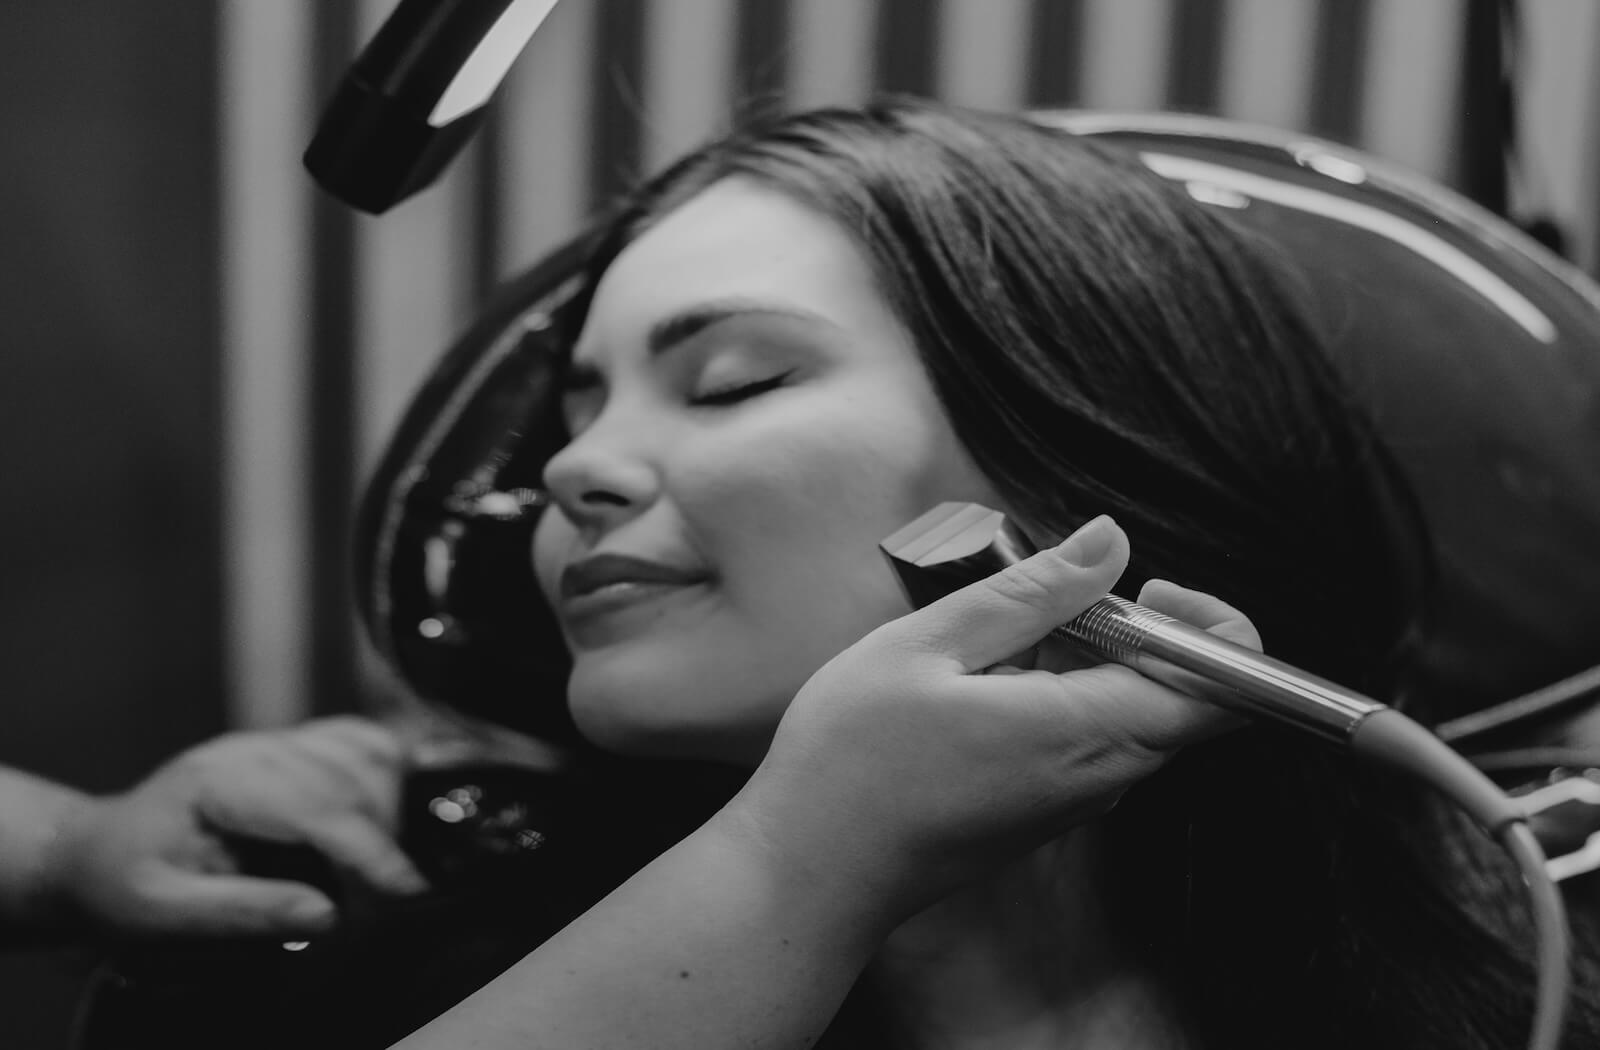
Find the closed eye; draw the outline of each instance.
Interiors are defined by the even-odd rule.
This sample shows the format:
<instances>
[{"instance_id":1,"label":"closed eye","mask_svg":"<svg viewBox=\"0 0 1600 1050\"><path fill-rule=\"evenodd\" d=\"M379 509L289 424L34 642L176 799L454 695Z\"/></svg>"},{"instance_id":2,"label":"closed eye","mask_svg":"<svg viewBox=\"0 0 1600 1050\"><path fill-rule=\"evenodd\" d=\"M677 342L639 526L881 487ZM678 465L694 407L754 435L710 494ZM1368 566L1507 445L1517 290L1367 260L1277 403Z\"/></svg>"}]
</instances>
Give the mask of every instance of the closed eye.
<instances>
[{"instance_id":1,"label":"closed eye","mask_svg":"<svg viewBox=\"0 0 1600 1050\"><path fill-rule=\"evenodd\" d=\"M694 393L689 400L691 405L715 407L734 404L777 388L785 384L793 372L785 372L766 379L753 382L735 384Z\"/></svg>"}]
</instances>

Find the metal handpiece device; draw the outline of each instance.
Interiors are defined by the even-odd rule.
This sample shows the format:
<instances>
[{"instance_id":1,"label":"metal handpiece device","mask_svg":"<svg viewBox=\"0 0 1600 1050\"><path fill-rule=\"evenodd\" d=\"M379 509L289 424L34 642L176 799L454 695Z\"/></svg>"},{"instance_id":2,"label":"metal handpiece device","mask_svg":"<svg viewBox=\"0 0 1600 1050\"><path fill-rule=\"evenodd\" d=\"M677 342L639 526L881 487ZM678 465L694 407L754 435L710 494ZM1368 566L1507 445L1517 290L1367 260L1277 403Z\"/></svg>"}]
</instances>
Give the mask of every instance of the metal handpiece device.
<instances>
[{"instance_id":1,"label":"metal handpiece device","mask_svg":"<svg viewBox=\"0 0 1600 1050\"><path fill-rule=\"evenodd\" d=\"M1344 744L1367 717L1387 706L1331 682L1114 595L1108 595L1050 634L1104 660L1119 663L1188 695L1243 713L1281 721ZM1037 547L1006 515L976 503L941 503L880 543L912 603L919 607L1033 554Z\"/></svg>"}]
</instances>

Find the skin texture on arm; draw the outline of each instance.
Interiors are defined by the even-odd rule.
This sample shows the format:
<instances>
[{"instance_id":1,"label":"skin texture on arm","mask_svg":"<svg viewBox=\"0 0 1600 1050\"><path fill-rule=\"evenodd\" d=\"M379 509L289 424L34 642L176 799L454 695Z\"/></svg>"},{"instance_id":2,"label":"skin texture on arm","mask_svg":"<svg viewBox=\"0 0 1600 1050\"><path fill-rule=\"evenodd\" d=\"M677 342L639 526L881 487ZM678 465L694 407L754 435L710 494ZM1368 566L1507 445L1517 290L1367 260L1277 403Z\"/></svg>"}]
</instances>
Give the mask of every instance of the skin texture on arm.
<instances>
[{"instance_id":1,"label":"skin texture on arm","mask_svg":"<svg viewBox=\"0 0 1600 1050\"><path fill-rule=\"evenodd\" d=\"M816 1040L879 945L898 924L944 895L1097 814L1184 743L1216 731L1221 715L1117 667L987 674L988 669L1028 647L1110 588L1128 562L1127 538L1108 519L1098 519L1065 543L875 631L813 675L785 714L767 757L735 800L694 833L489 986L401 1043L400 1049L537 1047L805 1047ZM1172 591L1169 609L1193 608L1189 593Z\"/></svg>"},{"instance_id":2,"label":"skin texture on arm","mask_svg":"<svg viewBox=\"0 0 1600 1050\"><path fill-rule=\"evenodd\" d=\"M60 919L50 888L50 860L55 842L66 824L94 803L90 796L59 784L17 770L0 768L0 926L13 933L51 926Z\"/></svg>"},{"instance_id":3,"label":"skin texture on arm","mask_svg":"<svg viewBox=\"0 0 1600 1050\"><path fill-rule=\"evenodd\" d=\"M719 814L521 962L464 1003L397 1045L402 1050L436 1048L809 1046L820 1036L853 982L893 923L892 911L844 880L842 869L833 880L815 878L817 871L784 870L733 820Z\"/></svg>"}]
</instances>

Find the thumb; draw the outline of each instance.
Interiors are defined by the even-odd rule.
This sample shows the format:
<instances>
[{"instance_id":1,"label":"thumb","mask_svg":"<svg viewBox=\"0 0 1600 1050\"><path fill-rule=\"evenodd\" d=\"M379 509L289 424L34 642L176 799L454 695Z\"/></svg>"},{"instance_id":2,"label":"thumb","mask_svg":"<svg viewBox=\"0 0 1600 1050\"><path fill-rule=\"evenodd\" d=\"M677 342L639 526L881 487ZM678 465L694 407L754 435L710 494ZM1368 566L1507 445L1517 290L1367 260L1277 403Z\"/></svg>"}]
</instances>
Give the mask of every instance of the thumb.
<instances>
[{"instance_id":1,"label":"thumb","mask_svg":"<svg viewBox=\"0 0 1600 1050\"><path fill-rule=\"evenodd\" d=\"M1109 516L1101 515L1083 526L1057 546L1042 551L948 595L888 625L889 640L957 662L963 674L982 670L1036 644L1040 639L1108 593L1126 567L1130 556L1128 538Z\"/></svg>"},{"instance_id":2,"label":"thumb","mask_svg":"<svg viewBox=\"0 0 1600 1050\"><path fill-rule=\"evenodd\" d=\"M165 933L215 936L266 935L309 935L327 932L337 920L337 911L333 901L317 889L301 883L239 875L203 874L169 870L156 886L148 887L141 924Z\"/></svg>"}]
</instances>

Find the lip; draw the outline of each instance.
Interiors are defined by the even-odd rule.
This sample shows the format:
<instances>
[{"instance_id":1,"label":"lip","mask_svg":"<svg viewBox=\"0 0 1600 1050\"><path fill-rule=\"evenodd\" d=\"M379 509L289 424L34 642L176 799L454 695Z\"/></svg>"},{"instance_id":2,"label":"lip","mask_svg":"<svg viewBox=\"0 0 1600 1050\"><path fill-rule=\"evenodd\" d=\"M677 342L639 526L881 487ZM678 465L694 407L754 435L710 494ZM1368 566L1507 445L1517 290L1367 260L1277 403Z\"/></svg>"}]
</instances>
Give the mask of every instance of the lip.
<instances>
[{"instance_id":1,"label":"lip","mask_svg":"<svg viewBox=\"0 0 1600 1050\"><path fill-rule=\"evenodd\" d=\"M557 612L570 641L578 651L602 647L653 629L670 607L683 601L698 601L711 574L624 555L606 554L593 556L568 566L560 576Z\"/></svg>"},{"instance_id":2,"label":"lip","mask_svg":"<svg viewBox=\"0 0 1600 1050\"><path fill-rule=\"evenodd\" d=\"M641 590L662 586L685 586L704 582L708 577L707 573L622 554L606 553L591 556L568 565L560 575L559 592L563 602L597 597L600 591L614 589L621 593L624 585L638 585Z\"/></svg>"}]
</instances>

